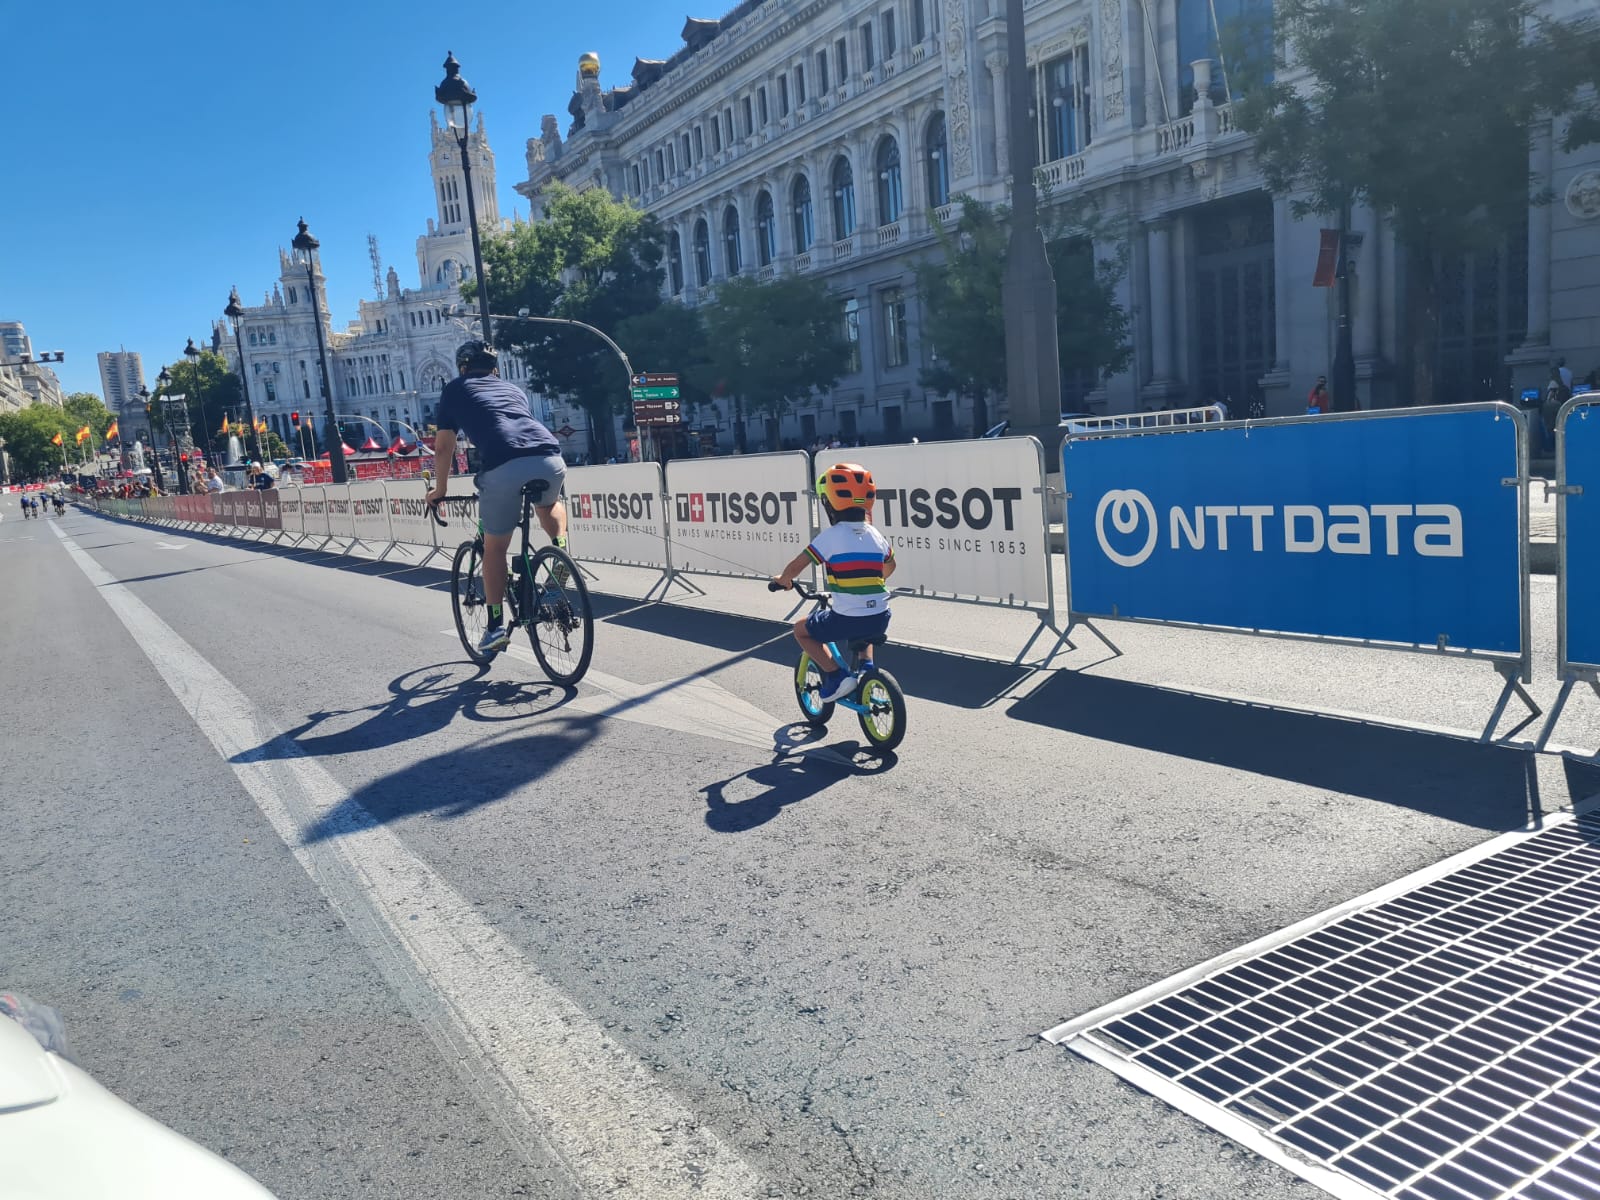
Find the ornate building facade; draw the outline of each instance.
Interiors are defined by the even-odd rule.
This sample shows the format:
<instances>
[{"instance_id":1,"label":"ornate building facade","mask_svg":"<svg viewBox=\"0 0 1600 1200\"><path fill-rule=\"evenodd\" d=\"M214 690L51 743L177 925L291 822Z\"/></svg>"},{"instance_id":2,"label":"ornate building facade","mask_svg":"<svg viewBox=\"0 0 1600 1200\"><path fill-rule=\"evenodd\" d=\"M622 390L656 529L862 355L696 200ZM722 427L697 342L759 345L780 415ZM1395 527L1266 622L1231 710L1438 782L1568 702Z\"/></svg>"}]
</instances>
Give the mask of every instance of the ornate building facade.
<instances>
[{"instance_id":1,"label":"ornate building facade","mask_svg":"<svg viewBox=\"0 0 1600 1200\"><path fill-rule=\"evenodd\" d=\"M260 305L246 309L239 321L245 361L238 365L233 330L222 320L214 325L212 343L242 377L256 411L295 453L318 453L324 424L315 321L322 323L335 408L351 437L411 438L405 427L422 430L433 423L442 384L455 375L455 347L477 333L463 318L459 284L471 277L473 259L458 144L432 113L429 164L437 212L417 241L418 287L403 287L393 266L387 269L381 297L360 301L358 317L341 330L333 329L319 254L314 256L316 311L305 269L280 247L278 277ZM480 228L500 228L494 159L481 116L468 141ZM502 359L502 374L526 388L527 369L512 356ZM532 394L533 410L550 424L554 420L542 396ZM307 434L297 436L290 415L300 411Z\"/></svg>"},{"instance_id":2,"label":"ornate building facade","mask_svg":"<svg viewBox=\"0 0 1600 1200\"><path fill-rule=\"evenodd\" d=\"M517 185L537 220L547 186L603 187L657 215L667 232L667 293L694 304L732 274L820 274L834 291L856 369L774 428L750 430L752 444L860 434L876 440L955 432L971 422L960 400L927 392L916 379L937 349L921 338L913 264L939 252L934 229L957 218L956 196L1003 202L1009 194L1004 0L748 0L719 20L689 20L671 57L635 60L627 83L603 89L594 56L582 58L565 137L553 115L527 144L527 180ZM1125 248L1130 266L1119 299L1132 316L1133 366L1113 379L1064 380L1063 408L1117 411L1225 400L1237 415L1298 413L1314 380L1330 371L1335 333L1335 289L1312 287L1324 220L1295 218L1290 198L1269 195L1253 162L1251 139L1234 125L1231 84L1216 31L1238 17L1269 13L1271 0L1028 0L1025 22L1042 206L1089 200L1100 216L1100 255ZM1542 382L1556 356L1584 375L1600 357L1600 151L1558 152L1547 132L1533 146L1532 173L1557 196L1556 205L1533 207L1497 252L1450 264L1437 358L1441 395L1461 399L1509 398ZM1395 403L1409 351L1403 329L1405 258L1383 221L1358 210L1350 246L1353 334L1363 406ZM1549 0L1555 16L1577 12L1576 0ZM715 415L723 442L729 441L727 412Z\"/></svg>"}]
</instances>

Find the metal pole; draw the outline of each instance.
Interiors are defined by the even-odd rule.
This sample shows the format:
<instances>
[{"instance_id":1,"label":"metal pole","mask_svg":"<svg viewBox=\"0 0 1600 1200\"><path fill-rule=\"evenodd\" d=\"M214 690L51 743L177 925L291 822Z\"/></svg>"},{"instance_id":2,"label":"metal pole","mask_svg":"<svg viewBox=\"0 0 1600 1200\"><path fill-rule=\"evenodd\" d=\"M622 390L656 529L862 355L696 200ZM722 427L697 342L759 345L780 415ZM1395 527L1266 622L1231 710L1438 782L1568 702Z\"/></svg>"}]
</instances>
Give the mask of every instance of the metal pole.
<instances>
[{"instance_id":1,"label":"metal pole","mask_svg":"<svg viewBox=\"0 0 1600 1200\"><path fill-rule=\"evenodd\" d=\"M477 283L477 287L483 342L493 345L486 277L483 267L479 232L471 176L469 147L470 129L464 120L461 136L457 139L461 149L461 158L466 194L469 222Z\"/></svg>"},{"instance_id":2,"label":"metal pole","mask_svg":"<svg viewBox=\"0 0 1600 1200\"><path fill-rule=\"evenodd\" d=\"M248 376L244 369L245 363L242 347L241 324L236 318L233 322L240 369L239 374L242 392L246 407L247 420L251 431L254 448L253 458L257 461L265 461L260 440L260 436L256 429L256 423L248 386Z\"/></svg>"},{"instance_id":3,"label":"metal pole","mask_svg":"<svg viewBox=\"0 0 1600 1200\"><path fill-rule=\"evenodd\" d=\"M333 435L329 442L328 449L332 482L336 484L348 484L348 474L337 424L327 365L325 343L320 315L320 304L317 296L314 255L307 253L307 275L313 303L313 313L319 354L318 358L328 426Z\"/></svg>"},{"instance_id":4,"label":"metal pole","mask_svg":"<svg viewBox=\"0 0 1600 1200\"><path fill-rule=\"evenodd\" d=\"M1350 237L1350 205L1346 203L1341 206L1339 216L1340 220L1337 271L1337 300L1338 308L1336 345L1332 371L1333 392L1332 397L1334 411L1344 412L1357 411L1360 407L1357 396L1350 307L1350 286L1348 264L1348 245Z\"/></svg>"}]
</instances>

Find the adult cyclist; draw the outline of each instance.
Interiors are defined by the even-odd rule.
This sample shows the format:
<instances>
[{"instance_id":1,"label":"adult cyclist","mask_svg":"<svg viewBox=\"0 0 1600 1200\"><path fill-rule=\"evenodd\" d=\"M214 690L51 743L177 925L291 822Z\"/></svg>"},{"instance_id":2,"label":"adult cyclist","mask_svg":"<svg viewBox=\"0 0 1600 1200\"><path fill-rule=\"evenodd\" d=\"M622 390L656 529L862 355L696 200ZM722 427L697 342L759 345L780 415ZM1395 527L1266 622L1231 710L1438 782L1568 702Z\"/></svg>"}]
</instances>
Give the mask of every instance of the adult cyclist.
<instances>
[{"instance_id":1,"label":"adult cyclist","mask_svg":"<svg viewBox=\"0 0 1600 1200\"><path fill-rule=\"evenodd\" d=\"M521 517L523 486L536 481L545 481L545 502L534 507L541 526L559 548L567 547L567 514L560 497L566 471L557 438L533 416L527 397L519 388L497 376L498 358L493 348L478 339L461 345L455 354L459 375L444 386L438 408L434 485L426 500L432 506L446 498L457 445L457 430L465 432L482 458L476 481L484 540L483 577L488 623L477 648L486 655L507 647L510 635L504 621L503 607L508 575L508 551Z\"/></svg>"}]
</instances>

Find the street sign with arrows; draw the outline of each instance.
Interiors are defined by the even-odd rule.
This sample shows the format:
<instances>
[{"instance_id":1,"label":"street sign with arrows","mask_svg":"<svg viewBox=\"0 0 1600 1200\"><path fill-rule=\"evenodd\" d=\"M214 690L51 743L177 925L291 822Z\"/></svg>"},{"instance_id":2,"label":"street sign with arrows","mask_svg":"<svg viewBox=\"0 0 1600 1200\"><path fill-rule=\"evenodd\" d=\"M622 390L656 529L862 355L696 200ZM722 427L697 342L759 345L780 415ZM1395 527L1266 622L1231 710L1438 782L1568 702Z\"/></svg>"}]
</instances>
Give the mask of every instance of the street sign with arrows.
<instances>
[{"instance_id":1,"label":"street sign with arrows","mask_svg":"<svg viewBox=\"0 0 1600 1200\"><path fill-rule=\"evenodd\" d=\"M683 420L683 409L678 375L674 373L654 373L643 372L633 375L631 393L635 425L652 426L681 424Z\"/></svg>"}]
</instances>

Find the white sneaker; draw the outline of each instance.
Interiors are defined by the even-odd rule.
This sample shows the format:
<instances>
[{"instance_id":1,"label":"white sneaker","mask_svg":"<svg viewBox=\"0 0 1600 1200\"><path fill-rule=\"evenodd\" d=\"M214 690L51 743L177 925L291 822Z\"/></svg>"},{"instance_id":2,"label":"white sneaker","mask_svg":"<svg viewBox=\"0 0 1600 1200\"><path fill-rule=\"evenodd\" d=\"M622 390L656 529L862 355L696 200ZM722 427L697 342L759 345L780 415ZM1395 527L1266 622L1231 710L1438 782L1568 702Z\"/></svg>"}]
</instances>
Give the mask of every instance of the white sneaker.
<instances>
[{"instance_id":1,"label":"white sneaker","mask_svg":"<svg viewBox=\"0 0 1600 1200\"><path fill-rule=\"evenodd\" d=\"M494 653L504 649L509 645L510 637L510 631L508 626L503 624L486 629L478 644L478 652L485 654Z\"/></svg>"},{"instance_id":2,"label":"white sneaker","mask_svg":"<svg viewBox=\"0 0 1600 1200\"><path fill-rule=\"evenodd\" d=\"M849 671L841 671L831 676L831 685L829 681L830 677L825 676L821 684L820 698L825 704L847 698L853 693L858 683L857 677Z\"/></svg>"}]
</instances>

